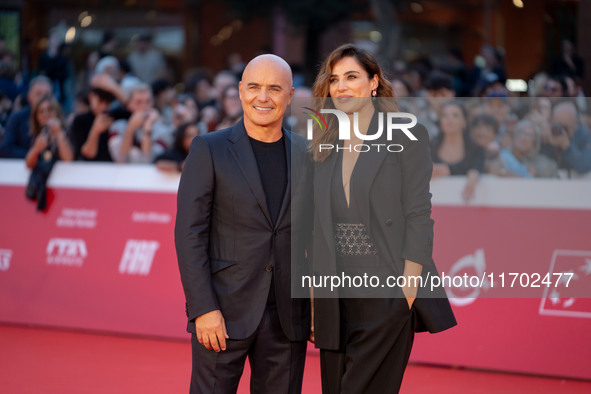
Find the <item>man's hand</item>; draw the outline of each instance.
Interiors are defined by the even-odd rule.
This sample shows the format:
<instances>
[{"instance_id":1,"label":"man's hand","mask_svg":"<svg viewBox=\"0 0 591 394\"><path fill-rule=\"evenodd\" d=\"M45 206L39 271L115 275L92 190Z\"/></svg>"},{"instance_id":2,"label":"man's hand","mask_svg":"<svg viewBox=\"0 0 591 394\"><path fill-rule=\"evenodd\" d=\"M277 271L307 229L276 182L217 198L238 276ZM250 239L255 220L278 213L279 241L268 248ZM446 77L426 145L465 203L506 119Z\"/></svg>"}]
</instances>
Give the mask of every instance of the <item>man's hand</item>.
<instances>
[{"instance_id":1,"label":"man's hand","mask_svg":"<svg viewBox=\"0 0 591 394\"><path fill-rule=\"evenodd\" d=\"M151 109L147 111L145 123L145 126L149 126L151 128L152 125L158 120L159 116L159 114L157 110L153 108L151 108Z\"/></svg>"},{"instance_id":2,"label":"man's hand","mask_svg":"<svg viewBox=\"0 0 591 394\"><path fill-rule=\"evenodd\" d=\"M111 93L115 95L118 84L112 77L104 73L100 73L102 74L97 74L92 77L90 84L92 88L98 88L106 91Z\"/></svg>"},{"instance_id":3,"label":"man's hand","mask_svg":"<svg viewBox=\"0 0 591 394\"><path fill-rule=\"evenodd\" d=\"M568 149L570 145L570 140L568 135L566 131L564 129L560 134L556 135L554 134L550 134L549 139L550 146L551 145L557 147L564 151Z\"/></svg>"},{"instance_id":4,"label":"man's hand","mask_svg":"<svg viewBox=\"0 0 591 394\"><path fill-rule=\"evenodd\" d=\"M115 96L121 103L126 103L127 99L126 95L121 88L118 82L107 74L101 73L103 74L96 74L91 80L90 84L92 88L98 88L109 92Z\"/></svg>"},{"instance_id":5,"label":"man's hand","mask_svg":"<svg viewBox=\"0 0 591 394\"><path fill-rule=\"evenodd\" d=\"M129 131L134 131L142 126L147 118L148 112L142 110L140 111L133 112L128 121L127 127Z\"/></svg>"},{"instance_id":6,"label":"man's hand","mask_svg":"<svg viewBox=\"0 0 591 394\"><path fill-rule=\"evenodd\" d=\"M99 134L99 135L107 131L113 122L113 118L108 115L109 114L101 113L95 117L93 124L91 128L91 133L93 132Z\"/></svg>"},{"instance_id":7,"label":"man's hand","mask_svg":"<svg viewBox=\"0 0 591 394\"><path fill-rule=\"evenodd\" d=\"M225 322L220 310L215 310L204 314L196 318L195 321L197 338L200 344L201 344L209 350L213 350L217 352L226 350L226 340L230 337L227 335Z\"/></svg>"}]
</instances>

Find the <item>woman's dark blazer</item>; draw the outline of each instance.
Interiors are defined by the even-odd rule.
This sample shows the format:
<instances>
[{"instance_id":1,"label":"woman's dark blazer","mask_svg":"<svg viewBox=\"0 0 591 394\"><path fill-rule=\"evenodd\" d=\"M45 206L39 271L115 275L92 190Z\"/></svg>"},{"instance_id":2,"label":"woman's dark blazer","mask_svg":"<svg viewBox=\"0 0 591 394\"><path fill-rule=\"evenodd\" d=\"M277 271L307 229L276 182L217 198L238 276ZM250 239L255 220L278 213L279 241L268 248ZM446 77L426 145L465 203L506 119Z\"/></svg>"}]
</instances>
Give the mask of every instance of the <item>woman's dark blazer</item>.
<instances>
[{"instance_id":1,"label":"woman's dark blazer","mask_svg":"<svg viewBox=\"0 0 591 394\"><path fill-rule=\"evenodd\" d=\"M360 153L351 181L351 198L362 202L361 220L370 233L379 254L378 264L383 271L402 276L406 259L423 265L422 279L439 274L432 259L433 239L433 221L431 217L431 196L429 186L432 170L432 164L427 131L421 124L409 130L416 136L419 141L412 141L399 130L393 131L393 141L386 140L386 133L377 141L364 141L368 144L401 144L404 151L397 153L389 152L384 146L367 153ZM314 170L314 204L313 275L337 275L336 260L331 204L331 179L337 163L337 156L334 151L324 162L316 163ZM433 333L447 329L457 324L444 290L440 287L431 292L429 288L420 287L414 305L414 331L429 331ZM314 288L314 323L316 348L335 350L339 349L340 315L338 298L327 288ZM374 133L377 128L377 116L374 115L368 134Z\"/></svg>"}]
</instances>

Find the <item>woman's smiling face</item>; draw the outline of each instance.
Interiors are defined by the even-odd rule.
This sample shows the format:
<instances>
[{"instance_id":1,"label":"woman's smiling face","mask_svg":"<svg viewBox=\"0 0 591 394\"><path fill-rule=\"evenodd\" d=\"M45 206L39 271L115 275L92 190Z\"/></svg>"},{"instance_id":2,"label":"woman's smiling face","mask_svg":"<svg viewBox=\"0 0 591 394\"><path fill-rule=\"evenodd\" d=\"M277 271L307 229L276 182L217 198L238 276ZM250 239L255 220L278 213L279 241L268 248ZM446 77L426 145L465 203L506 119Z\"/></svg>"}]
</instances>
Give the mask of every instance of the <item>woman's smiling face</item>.
<instances>
[{"instance_id":1,"label":"woman's smiling face","mask_svg":"<svg viewBox=\"0 0 591 394\"><path fill-rule=\"evenodd\" d=\"M370 103L370 100L360 100L360 98L370 98L372 91L378 87L378 75L370 76L368 74L355 57L347 56L336 62L332 69L329 81L329 89L330 95L336 108L348 113L356 112L365 104Z\"/></svg>"}]
</instances>

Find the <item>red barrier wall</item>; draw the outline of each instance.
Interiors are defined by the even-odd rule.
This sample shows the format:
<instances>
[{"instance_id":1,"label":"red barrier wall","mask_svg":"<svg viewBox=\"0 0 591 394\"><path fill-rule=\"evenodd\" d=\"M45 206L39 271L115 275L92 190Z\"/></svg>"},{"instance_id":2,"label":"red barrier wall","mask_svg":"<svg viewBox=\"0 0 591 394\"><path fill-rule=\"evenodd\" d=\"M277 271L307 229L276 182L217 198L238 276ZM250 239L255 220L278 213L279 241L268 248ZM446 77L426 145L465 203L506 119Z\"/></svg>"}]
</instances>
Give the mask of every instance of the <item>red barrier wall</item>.
<instances>
[{"instance_id":1,"label":"red barrier wall","mask_svg":"<svg viewBox=\"0 0 591 394\"><path fill-rule=\"evenodd\" d=\"M591 223L591 181L481 179L475 199L469 206L459 199L464 178L450 178L433 182L435 233L434 255L440 272L454 276L471 275L493 281L475 288L451 290L452 302L459 325L443 334L417 334L411 360L422 362L591 379ZM37 325L174 338L186 338L184 304L174 248L173 233L178 177L160 173L151 166L126 166L79 163L59 163L50 179L50 209L45 213L37 213L34 203L24 199L24 188L28 174L22 161L0 159L0 322ZM573 273L569 286L534 287L533 274L562 273ZM515 288L510 287L511 273L518 274Z\"/></svg>"}]
</instances>

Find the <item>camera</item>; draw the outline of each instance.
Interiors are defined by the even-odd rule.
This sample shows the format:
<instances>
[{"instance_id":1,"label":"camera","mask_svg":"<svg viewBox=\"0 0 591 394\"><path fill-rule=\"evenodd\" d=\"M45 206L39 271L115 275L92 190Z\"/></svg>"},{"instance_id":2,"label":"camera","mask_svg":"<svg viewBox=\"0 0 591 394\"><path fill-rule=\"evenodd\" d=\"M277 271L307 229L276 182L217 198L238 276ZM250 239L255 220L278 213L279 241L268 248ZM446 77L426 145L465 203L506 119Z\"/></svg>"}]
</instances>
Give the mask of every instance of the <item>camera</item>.
<instances>
[{"instance_id":1,"label":"camera","mask_svg":"<svg viewBox=\"0 0 591 394\"><path fill-rule=\"evenodd\" d=\"M131 114L126 108L122 107L118 107L110 109L106 112L113 120L117 120L124 119L126 120L130 118Z\"/></svg>"},{"instance_id":2,"label":"camera","mask_svg":"<svg viewBox=\"0 0 591 394\"><path fill-rule=\"evenodd\" d=\"M557 123L553 123L551 127L551 131L552 135L557 136L561 135L564 132L566 132L566 128L562 125Z\"/></svg>"},{"instance_id":3,"label":"camera","mask_svg":"<svg viewBox=\"0 0 591 394\"><path fill-rule=\"evenodd\" d=\"M44 125L41 129L39 133L39 135L43 135L44 136L49 140L50 136L50 130L48 126L46 125Z\"/></svg>"}]
</instances>

